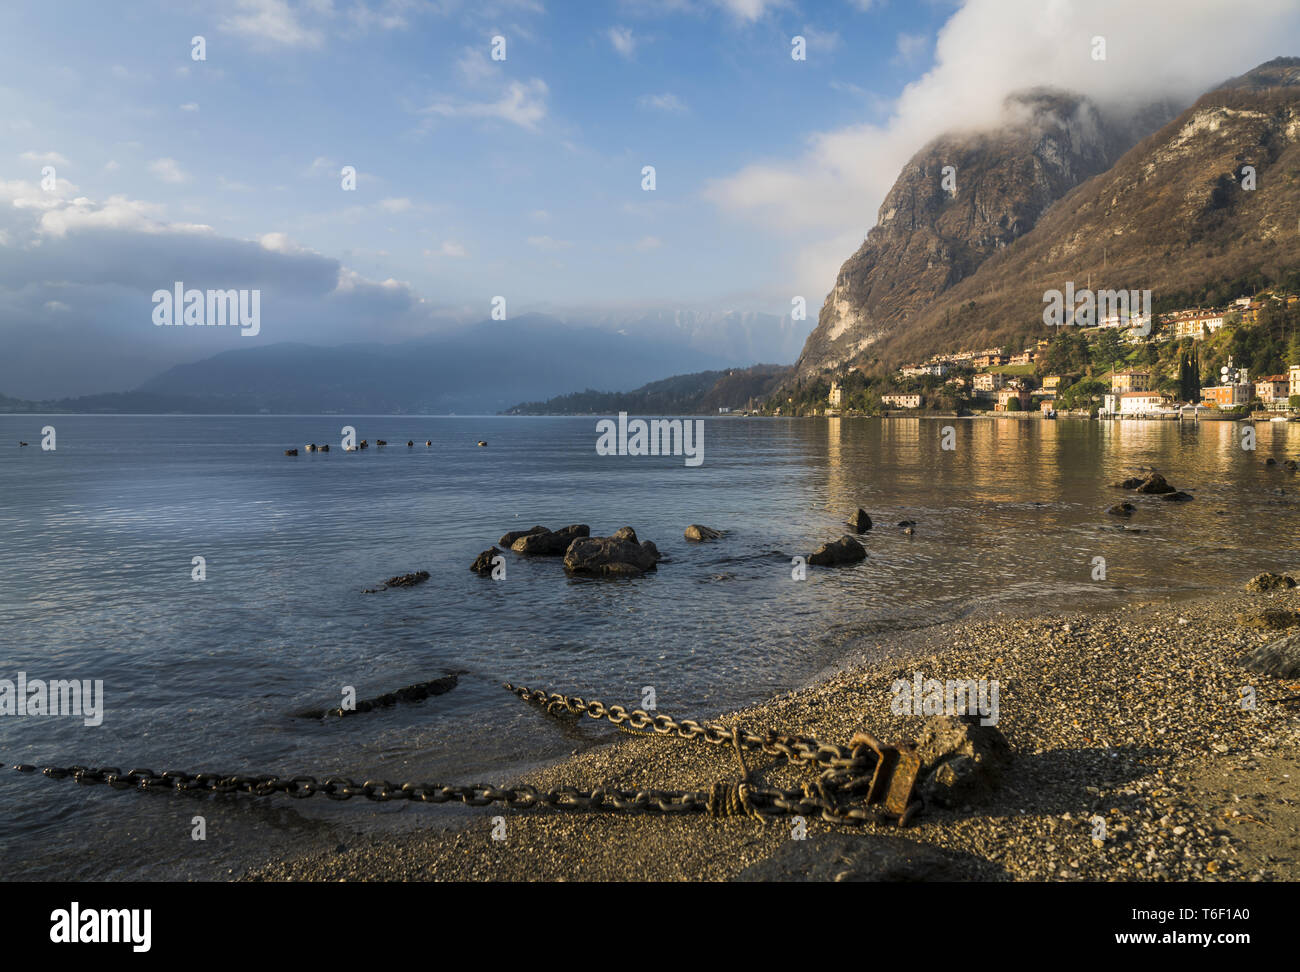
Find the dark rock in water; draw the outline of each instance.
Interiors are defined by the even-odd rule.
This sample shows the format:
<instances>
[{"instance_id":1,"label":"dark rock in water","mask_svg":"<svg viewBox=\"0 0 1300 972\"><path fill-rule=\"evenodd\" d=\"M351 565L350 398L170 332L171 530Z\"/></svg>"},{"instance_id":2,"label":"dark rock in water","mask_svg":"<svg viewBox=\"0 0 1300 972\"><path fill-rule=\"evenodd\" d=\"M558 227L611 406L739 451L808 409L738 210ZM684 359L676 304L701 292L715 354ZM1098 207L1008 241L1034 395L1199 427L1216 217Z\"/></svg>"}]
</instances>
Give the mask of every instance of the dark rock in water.
<instances>
[{"instance_id":1,"label":"dark rock in water","mask_svg":"<svg viewBox=\"0 0 1300 972\"><path fill-rule=\"evenodd\" d=\"M523 555L536 556L562 556L574 540L589 536L590 528L584 524L576 524L554 531L548 531L541 533L530 533L516 539L511 546L512 550Z\"/></svg>"},{"instance_id":2,"label":"dark rock in water","mask_svg":"<svg viewBox=\"0 0 1300 972\"><path fill-rule=\"evenodd\" d=\"M300 717L305 718L343 717L393 706L399 702L411 703L422 701L430 697L446 693L458 685L458 676L454 674L445 676L429 681L415 684L371 699L356 701L355 708L347 709L341 707L324 710L308 710L296 714Z\"/></svg>"},{"instance_id":3,"label":"dark rock in water","mask_svg":"<svg viewBox=\"0 0 1300 972\"><path fill-rule=\"evenodd\" d=\"M1297 584L1296 580L1289 575L1264 572L1255 576L1246 584L1245 589L1250 592L1263 593L1294 588Z\"/></svg>"},{"instance_id":4,"label":"dark rock in water","mask_svg":"<svg viewBox=\"0 0 1300 972\"><path fill-rule=\"evenodd\" d=\"M1011 756L1009 744L997 726L983 726L976 715L930 716L916 741L917 751L924 766L918 788L924 802L953 807L976 802L996 787Z\"/></svg>"},{"instance_id":5,"label":"dark rock in water","mask_svg":"<svg viewBox=\"0 0 1300 972\"><path fill-rule=\"evenodd\" d=\"M909 520L898 521L897 526L900 528L904 528L913 527L917 525L916 521Z\"/></svg>"},{"instance_id":6,"label":"dark rock in water","mask_svg":"<svg viewBox=\"0 0 1300 972\"><path fill-rule=\"evenodd\" d=\"M430 575L428 571L420 571L409 573L388 578L379 588L367 589L362 593L375 593L390 588L412 587L427 580Z\"/></svg>"},{"instance_id":7,"label":"dark rock in water","mask_svg":"<svg viewBox=\"0 0 1300 972\"><path fill-rule=\"evenodd\" d=\"M870 531L873 525L870 516L863 509L859 508L853 516L849 519L848 524L855 532L860 534Z\"/></svg>"},{"instance_id":8,"label":"dark rock in water","mask_svg":"<svg viewBox=\"0 0 1300 972\"><path fill-rule=\"evenodd\" d=\"M1186 502L1195 499L1192 495L1180 490L1175 491L1163 494L1161 498L1165 501L1178 502Z\"/></svg>"},{"instance_id":9,"label":"dark rock in water","mask_svg":"<svg viewBox=\"0 0 1300 972\"><path fill-rule=\"evenodd\" d=\"M1300 612L1294 610L1274 608L1265 610L1257 615L1241 614L1237 616L1238 623L1243 626L1268 630L1282 629L1300 624Z\"/></svg>"},{"instance_id":10,"label":"dark rock in water","mask_svg":"<svg viewBox=\"0 0 1300 972\"><path fill-rule=\"evenodd\" d=\"M808 557L808 564L822 566L832 566L855 563L864 560L867 554L862 545L853 537L846 535L836 541L824 543Z\"/></svg>"},{"instance_id":11,"label":"dark rock in water","mask_svg":"<svg viewBox=\"0 0 1300 972\"><path fill-rule=\"evenodd\" d=\"M889 834L873 834L868 837L856 834L825 833L808 836L805 840L782 840L770 856L751 865L737 875L735 880L742 882L920 882L969 880L973 878L991 880L1005 873L1001 866L964 852L942 849Z\"/></svg>"},{"instance_id":12,"label":"dark rock in water","mask_svg":"<svg viewBox=\"0 0 1300 972\"><path fill-rule=\"evenodd\" d=\"M1268 457L1264 460L1264 464L1268 466L1272 466L1277 464L1276 458L1272 457Z\"/></svg>"},{"instance_id":13,"label":"dark rock in water","mask_svg":"<svg viewBox=\"0 0 1300 972\"><path fill-rule=\"evenodd\" d=\"M1290 471L1295 472L1300 466L1296 460L1288 459L1283 462L1283 466Z\"/></svg>"},{"instance_id":14,"label":"dark rock in water","mask_svg":"<svg viewBox=\"0 0 1300 972\"><path fill-rule=\"evenodd\" d=\"M376 444L378 446L385 446L388 444L387 440L377 439Z\"/></svg>"},{"instance_id":15,"label":"dark rock in water","mask_svg":"<svg viewBox=\"0 0 1300 972\"><path fill-rule=\"evenodd\" d=\"M477 446L482 447L486 447L488 444L486 440L480 440L477 442Z\"/></svg>"},{"instance_id":16,"label":"dark rock in water","mask_svg":"<svg viewBox=\"0 0 1300 972\"><path fill-rule=\"evenodd\" d=\"M684 535L686 540L692 542L703 542L709 540L717 539L722 536L722 532L707 527L696 524L692 524L687 527Z\"/></svg>"},{"instance_id":17,"label":"dark rock in water","mask_svg":"<svg viewBox=\"0 0 1300 972\"><path fill-rule=\"evenodd\" d=\"M1163 494L1175 492L1174 487L1170 486L1161 474L1153 471L1136 486L1136 491L1143 494Z\"/></svg>"},{"instance_id":18,"label":"dark rock in water","mask_svg":"<svg viewBox=\"0 0 1300 972\"><path fill-rule=\"evenodd\" d=\"M637 542L635 532L630 528L624 528L609 537L585 537L574 540L563 557L565 569L571 573L581 575L620 577L636 577L655 568L661 557L655 545L651 541Z\"/></svg>"},{"instance_id":19,"label":"dark rock in water","mask_svg":"<svg viewBox=\"0 0 1300 972\"><path fill-rule=\"evenodd\" d=\"M1300 632L1285 637L1256 649L1242 661L1242 665L1248 670L1259 674L1288 679L1300 677Z\"/></svg>"},{"instance_id":20,"label":"dark rock in water","mask_svg":"<svg viewBox=\"0 0 1300 972\"><path fill-rule=\"evenodd\" d=\"M509 548L521 537L533 534L538 534L550 532L547 527L537 525L526 531L517 531L509 532L502 536L498 542L503 546Z\"/></svg>"},{"instance_id":21,"label":"dark rock in water","mask_svg":"<svg viewBox=\"0 0 1300 972\"><path fill-rule=\"evenodd\" d=\"M1106 512L1111 515L1130 517L1136 509L1134 505L1126 501L1112 506Z\"/></svg>"},{"instance_id":22,"label":"dark rock in water","mask_svg":"<svg viewBox=\"0 0 1300 972\"><path fill-rule=\"evenodd\" d=\"M407 444L408 448L412 448L414 445L414 441L409 439Z\"/></svg>"},{"instance_id":23,"label":"dark rock in water","mask_svg":"<svg viewBox=\"0 0 1300 972\"><path fill-rule=\"evenodd\" d=\"M912 526L908 526L902 531L906 535L914 535L915 531Z\"/></svg>"},{"instance_id":24,"label":"dark rock in water","mask_svg":"<svg viewBox=\"0 0 1300 972\"><path fill-rule=\"evenodd\" d=\"M289 449L284 452L284 456L298 456L298 449Z\"/></svg>"},{"instance_id":25,"label":"dark rock in water","mask_svg":"<svg viewBox=\"0 0 1300 972\"><path fill-rule=\"evenodd\" d=\"M330 452L330 447L327 443L318 447L318 451L325 452Z\"/></svg>"},{"instance_id":26,"label":"dark rock in water","mask_svg":"<svg viewBox=\"0 0 1300 972\"><path fill-rule=\"evenodd\" d=\"M494 566L493 562L495 558L502 555L502 551L493 545L493 547L479 554L471 566L471 571L481 575L490 574Z\"/></svg>"},{"instance_id":27,"label":"dark rock in water","mask_svg":"<svg viewBox=\"0 0 1300 972\"><path fill-rule=\"evenodd\" d=\"M1130 477L1118 482L1110 484L1110 488L1129 489L1135 489L1143 483L1143 477Z\"/></svg>"},{"instance_id":28,"label":"dark rock in water","mask_svg":"<svg viewBox=\"0 0 1300 972\"><path fill-rule=\"evenodd\" d=\"M431 440L426 440L425 444L427 448L431 446Z\"/></svg>"}]
</instances>

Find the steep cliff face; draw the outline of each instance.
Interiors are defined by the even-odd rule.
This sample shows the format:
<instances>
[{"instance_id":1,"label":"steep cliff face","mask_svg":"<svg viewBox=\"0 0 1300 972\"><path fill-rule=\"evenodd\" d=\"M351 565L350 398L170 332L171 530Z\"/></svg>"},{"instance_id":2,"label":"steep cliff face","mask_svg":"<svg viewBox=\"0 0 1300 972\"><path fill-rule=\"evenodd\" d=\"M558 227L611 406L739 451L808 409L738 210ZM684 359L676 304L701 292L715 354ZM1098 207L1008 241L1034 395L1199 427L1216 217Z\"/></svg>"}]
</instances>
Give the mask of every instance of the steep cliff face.
<instances>
[{"instance_id":1,"label":"steep cliff face","mask_svg":"<svg viewBox=\"0 0 1300 972\"><path fill-rule=\"evenodd\" d=\"M1063 93L1038 90L1012 95L1004 105L1004 123L997 131L952 133L933 140L909 161L878 211L878 222L856 253L844 263L797 365L801 376L840 366L926 309L935 298L975 272L986 259L1030 231L1051 205L1080 183L1106 169L1139 138L1170 118L1172 110L1158 106L1122 120L1104 117L1089 100ZM954 167L945 181L945 167Z\"/></svg>"},{"instance_id":2,"label":"steep cliff face","mask_svg":"<svg viewBox=\"0 0 1300 972\"><path fill-rule=\"evenodd\" d=\"M1096 289L1152 289L1154 299L1228 281L1300 267L1300 59L1277 59L1202 96L1194 105L1133 147L1103 173L1074 188L1042 214L1029 232L988 257L973 273L938 294L925 307L871 349L891 362L964 346L991 346L1051 333L1041 322L1044 291L1064 288L1067 282Z\"/></svg>"}]
</instances>

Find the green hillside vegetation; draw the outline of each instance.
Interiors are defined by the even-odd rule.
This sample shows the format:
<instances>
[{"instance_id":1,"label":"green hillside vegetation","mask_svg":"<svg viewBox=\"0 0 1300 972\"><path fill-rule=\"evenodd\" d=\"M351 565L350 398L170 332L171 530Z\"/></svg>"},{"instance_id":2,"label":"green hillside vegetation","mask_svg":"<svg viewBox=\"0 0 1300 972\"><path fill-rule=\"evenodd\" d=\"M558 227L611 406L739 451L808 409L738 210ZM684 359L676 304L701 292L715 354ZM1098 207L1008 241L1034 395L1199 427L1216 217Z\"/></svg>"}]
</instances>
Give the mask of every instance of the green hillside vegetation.
<instances>
[{"instance_id":1,"label":"green hillside vegetation","mask_svg":"<svg viewBox=\"0 0 1300 972\"><path fill-rule=\"evenodd\" d=\"M749 368L699 372L662 379L628 392L609 392L590 389L555 397L546 401L521 403L502 413L512 415L600 415L621 412L654 414L715 414L719 408L744 409L753 400L756 405L768 398L776 387L793 370L788 366L759 364Z\"/></svg>"}]
</instances>

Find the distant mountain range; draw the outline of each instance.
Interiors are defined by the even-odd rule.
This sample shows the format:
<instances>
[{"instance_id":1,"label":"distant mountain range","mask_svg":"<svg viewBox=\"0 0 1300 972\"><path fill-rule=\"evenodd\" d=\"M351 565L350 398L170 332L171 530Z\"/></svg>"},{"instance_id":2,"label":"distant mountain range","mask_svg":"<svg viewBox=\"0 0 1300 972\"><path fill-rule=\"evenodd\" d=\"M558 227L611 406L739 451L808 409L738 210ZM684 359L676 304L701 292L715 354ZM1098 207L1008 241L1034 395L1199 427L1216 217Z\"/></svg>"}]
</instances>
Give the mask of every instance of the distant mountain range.
<instances>
[{"instance_id":1,"label":"distant mountain range","mask_svg":"<svg viewBox=\"0 0 1300 972\"><path fill-rule=\"evenodd\" d=\"M355 344L337 347L320 347L304 344L275 344L221 353L194 363L172 367L131 391L38 402L0 397L0 411L259 413L497 413L523 400L543 400L579 387L634 388L666 375L712 369L721 374L736 358L696 350L686 344L590 327L573 327L543 315L526 315L505 322L486 322L464 331L388 345Z\"/></svg>"},{"instance_id":2,"label":"distant mountain range","mask_svg":"<svg viewBox=\"0 0 1300 972\"><path fill-rule=\"evenodd\" d=\"M1229 281L1264 283L1300 263L1300 59L1278 58L1209 92L1179 115L1162 102L1117 114L1069 93L1033 91L1008 98L1005 124L996 131L944 135L928 144L908 162L879 211L878 224L842 267L797 363L799 380L855 366L893 367L938 351L995 346L1049 334L1042 322L1043 293L1072 281L1079 289L1151 289L1159 310L1163 298L1198 299ZM954 167L955 193L944 184L944 166ZM1246 165L1254 168L1254 188L1245 187Z\"/></svg>"},{"instance_id":3,"label":"distant mountain range","mask_svg":"<svg viewBox=\"0 0 1300 972\"><path fill-rule=\"evenodd\" d=\"M611 414L623 411L642 414L714 414L721 408L740 409L751 404L760 405L793 370L789 365L757 365L750 368L702 372L677 376L649 383L630 392L609 392L590 390L564 395L541 402L522 403L507 410L507 414L528 415Z\"/></svg>"}]
</instances>

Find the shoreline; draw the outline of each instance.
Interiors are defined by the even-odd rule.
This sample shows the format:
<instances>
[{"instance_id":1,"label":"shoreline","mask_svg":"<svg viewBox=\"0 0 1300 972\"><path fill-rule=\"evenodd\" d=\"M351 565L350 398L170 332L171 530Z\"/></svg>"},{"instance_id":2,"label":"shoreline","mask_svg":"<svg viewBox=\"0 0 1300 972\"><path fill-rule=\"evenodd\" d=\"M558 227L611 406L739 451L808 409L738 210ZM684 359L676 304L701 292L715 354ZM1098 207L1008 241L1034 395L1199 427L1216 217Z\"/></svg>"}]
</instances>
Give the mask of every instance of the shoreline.
<instances>
[{"instance_id":1,"label":"shoreline","mask_svg":"<svg viewBox=\"0 0 1300 972\"><path fill-rule=\"evenodd\" d=\"M1013 754L1000 786L971 808L928 808L907 829L876 822L855 827L807 819L805 839L792 839L794 820L545 810L410 808L431 818L420 830L394 835L363 835L340 849L252 866L242 880L1248 880L1300 880L1300 681L1253 674L1238 663L1250 651L1300 629L1258 630L1236 621L1269 608L1300 610L1300 588L1268 594L1238 592L1141 602L1098 613L1067 611L1030 616L981 616L857 642L839 667L799 689L711 721L799 733L842 745L863 728L888 741L916 736L925 719L890 712L893 680L986 678L1000 682L1000 722ZM521 777L536 786L702 789L739 778L731 750L667 737L626 735L605 724L608 741ZM814 778L812 772L760 755L750 759L756 782L795 787ZM1255 710L1241 708L1241 687L1255 689ZM1106 821L1106 839L1094 840L1098 816ZM504 840L493 840L494 818L504 824ZM633 701L594 695L608 704ZM529 686L564 692L569 686Z\"/></svg>"}]
</instances>

